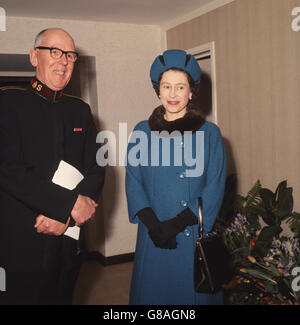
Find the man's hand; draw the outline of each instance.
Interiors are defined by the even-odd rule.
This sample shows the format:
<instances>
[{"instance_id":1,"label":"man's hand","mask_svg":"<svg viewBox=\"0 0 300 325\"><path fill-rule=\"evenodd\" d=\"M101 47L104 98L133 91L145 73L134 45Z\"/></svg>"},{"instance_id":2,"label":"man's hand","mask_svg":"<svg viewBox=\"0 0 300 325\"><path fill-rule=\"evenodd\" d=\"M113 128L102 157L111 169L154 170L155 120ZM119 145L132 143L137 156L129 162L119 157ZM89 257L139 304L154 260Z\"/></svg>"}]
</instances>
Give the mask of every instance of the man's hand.
<instances>
[{"instance_id":1,"label":"man's hand","mask_svg":"<svg viewBox=\"0 0 300 325\"><path fill-rule=\"evenodd\" d=\"M43 215L39 215L36 219L36 223L34 226L37 230L37 232L45 234L59 236L63 234L66 230L68 227L70 220L70 216L68 219L66 224L60 222L53 219L51 219Z\"/></svg>"},{"instance_id":2,"label":"man's hand","mask_svg":"<svg viewBox=\"0 0 300 325\"><path fill-rule=\"evenodd\" d=\"M83 224L94 216L97 205L91 198L79 194L71 212L71 215L75 221L77 226L79 226Z\"/></svg>"}]
</instances>

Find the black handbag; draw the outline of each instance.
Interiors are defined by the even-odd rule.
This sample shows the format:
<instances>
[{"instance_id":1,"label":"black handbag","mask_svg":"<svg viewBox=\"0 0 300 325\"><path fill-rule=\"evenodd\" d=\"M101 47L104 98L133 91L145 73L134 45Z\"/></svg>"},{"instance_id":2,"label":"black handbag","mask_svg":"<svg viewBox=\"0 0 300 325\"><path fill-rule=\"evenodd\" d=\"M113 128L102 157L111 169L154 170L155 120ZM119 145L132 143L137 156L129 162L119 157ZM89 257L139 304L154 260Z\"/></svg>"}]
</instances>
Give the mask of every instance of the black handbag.
<instances>
[{"instance_id":1,"label":"black handbag","mask_svg":"<svg viewBox=\"0 0 300 325\"><path fill-rule=\"evenodd\" d=\"M197 239L194 257L194 288L197 293L214 293L220 290L223 284L229 282L233 275L233 269L230 262L230 255L221 235L215 232L207 235L203 237L202 207L201 198L199 201L199 238Z\"/></svg>"}]
</instances>

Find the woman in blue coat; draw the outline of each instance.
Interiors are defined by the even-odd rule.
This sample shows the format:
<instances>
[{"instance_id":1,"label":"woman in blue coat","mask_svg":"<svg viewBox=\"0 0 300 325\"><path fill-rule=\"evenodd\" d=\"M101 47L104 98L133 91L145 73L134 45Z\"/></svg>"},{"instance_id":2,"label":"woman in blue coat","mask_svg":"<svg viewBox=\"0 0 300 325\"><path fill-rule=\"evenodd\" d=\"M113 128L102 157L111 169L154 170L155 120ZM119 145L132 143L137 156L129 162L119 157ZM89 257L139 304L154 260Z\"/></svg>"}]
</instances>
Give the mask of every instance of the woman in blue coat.
<instances>
[{"instance_id":1,"label":"woman in blue coat","mask_svg":"<svg viewBox=\"0 0 300 325\"><path fill-rule=\"evenodd\" d=\"M190 101L200 81L201 73L200 67L194 57L181 50L168 50L155 59L151 67L150 76L155 90L163 104L155 109L149 119L138 123L133 132L128 146L126 174L126 190L130 223L139 223L130 295L130 304L155 305L182 305L223 304L222 291L212 294L199 294L194 291L193 282L193 265L195 245L198 231L199 200L201 196L203 207L202 213L205 234L211 231L223 199L226 174L226 158L221 134L218 127L213 123L203 120L199 112Z\"/></svg>"}]
</instances>

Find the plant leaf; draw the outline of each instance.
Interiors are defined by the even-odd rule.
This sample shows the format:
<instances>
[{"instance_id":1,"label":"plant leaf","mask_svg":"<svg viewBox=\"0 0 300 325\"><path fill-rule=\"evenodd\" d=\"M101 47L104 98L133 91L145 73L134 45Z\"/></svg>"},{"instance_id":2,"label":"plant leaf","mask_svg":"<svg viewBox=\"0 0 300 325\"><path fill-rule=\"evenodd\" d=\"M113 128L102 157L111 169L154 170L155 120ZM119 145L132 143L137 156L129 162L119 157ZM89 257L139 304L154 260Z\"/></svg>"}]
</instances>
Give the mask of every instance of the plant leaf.
<instances>
[{"instance_id":1,"label":"plant leaf","mask_svg":"<svg viewBox=\"0 0 300 325\"><path fill-rule=\"evenodd\" d=\"M257 180L253 187L251 188L246 197L246 207L255 206L260 205L261 203L261 198L260 194L261 186L260 180Z\"/></svg>"},{"instance_id":2,"label":"plant leaf","mask_svg":"<svg viewBox=\"0 0 300 325\"><path fill-rule=\"evenodd\" d=\"M286 190L287 186L287 181L285 181L287 180L283 181L280 183L278 185L275 191L275 200L278 201L283 192Z\"/></svg>"},{"instance_id":3,"label":"plant leaf","mask_svg":"<svg viewBox=\"0 0 300 325\"><path fill-rule=\"evenodd\" d=\"M279 226L265 226L261 231L256 242L256 247L260 247L258 248L263 251L264 255L266 255L269 248L271 247L272 243L274 237L278 237L282 230L283 229Z\"/></svg>"},{"instance_id":4,"label":"plant leaf","mask_svg":"<svg viewBox=\"0 0 300 325\"><path fill-rule=\"evenodd\" d=\"M260 195L262 199L263 206L264 206L266 210L271 210L274 205L275 200L274 195L274 193L270 190L266 188L262 188L261 190L260 188Z\"/></svg>"},{"instance_id":5,"label":"plant leaf","mask_svg":"<svg viewBox=\"0 0 300 325\"><path fill-rule=\"evenodd\" d=\"M255 277L266 280L270 281L275 284L276 284L276 281L273 280L270 275L264 273L255 269L252 269L248 268L247 267L246 272L249 274Z\"/></svg>"},{"instance_id":6,"label":"plant leaf","mask_svg":"<svg viewBox=\"0 0 300 325\"><path fill-rule=\"evenodd\" d=\"M287 215L292 213L293 207L293 201L292 188L286 188L286 189L280 192L279 191L278 202L278 209L279 209L286 212Z\"/></svg>"}]
</instances>

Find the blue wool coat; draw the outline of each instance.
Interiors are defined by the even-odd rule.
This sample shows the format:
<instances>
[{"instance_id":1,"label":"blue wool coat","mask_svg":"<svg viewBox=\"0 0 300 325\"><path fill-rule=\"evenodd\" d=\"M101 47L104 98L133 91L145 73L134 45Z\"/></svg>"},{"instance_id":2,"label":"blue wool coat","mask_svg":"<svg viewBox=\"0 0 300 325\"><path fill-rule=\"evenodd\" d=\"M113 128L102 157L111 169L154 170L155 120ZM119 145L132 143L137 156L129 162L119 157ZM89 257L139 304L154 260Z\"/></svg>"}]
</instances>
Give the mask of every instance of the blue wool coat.
<instances>
[{"instance_id":1,"label":"blue wool coat","mask_svg":"<svg viewBox=\"0 0 300 325\"><path fill-rule=\"evenodd\" d=\"M197 177L188 177L186 172L194 167L187 167L182 158L183 164L174 163L175 154L181 151L184 155L184 149L189 142L187 137L180 135L171 138L170 161L170 166L164 166L162 153L166 151L161 142L159 148L153 149L155 141L151 141L151 132L147 121L142 121L135 127L134 131L139 131L137 135L143 135L138 142L131 137L132 143L128 144L126 174L126 191L130 223L138 223L138 230L133 273L132 278L130 296L130 304L141 304L145 305L158 304L174 305L223 304L223 297L221 291L215 294L200 294L195 292L193 286L193 263L195 246L198 230L197 225L189 226L176 236L177 248L172 250L156 248L148 234L148 230L138 217L138 212L145 207L151 207L161 221L172 218L188 206L197 217L199 213L198 198L202 196L203 206L203 216L204 234L211 231L222 202L224 191L226 175L226 158L221 134L218 127L213 123L206 121L198 131L203 131L204 139L204 167L202 175ZM202 145L196 142L196 133L191 134L193 157L196 153L196 145ZM158 152L160 157L155 166L151 165L151 155L157 157ZM152 133L152 140L162 140L161 135ZM131 158L135 155L140 161L139 165ZM148 141L148 148L145 149L145 137Z\"/></svg>"}]
</instances>

